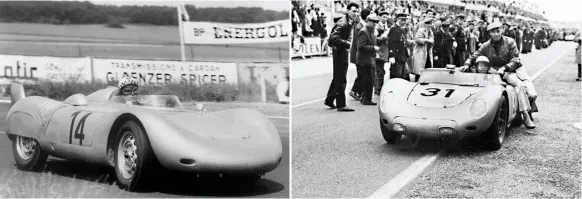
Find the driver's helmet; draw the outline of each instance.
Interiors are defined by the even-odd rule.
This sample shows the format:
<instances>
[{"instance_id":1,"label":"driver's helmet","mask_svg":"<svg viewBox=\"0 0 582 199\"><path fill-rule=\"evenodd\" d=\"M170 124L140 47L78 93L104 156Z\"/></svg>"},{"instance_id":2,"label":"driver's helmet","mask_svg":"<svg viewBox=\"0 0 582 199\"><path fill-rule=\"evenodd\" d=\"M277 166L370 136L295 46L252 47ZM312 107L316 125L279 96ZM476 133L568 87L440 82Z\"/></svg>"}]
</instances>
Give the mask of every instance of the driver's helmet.
<instances>
[{"instance_id":1,"label":"driver's helmet","mask_svg":"<svg viewBox=\"0 0 582 199\"><path fill-rule=\"evenodd\" d=\"M485 56L480 56L476 59L475 64L476 62L475 67L475 72L480 73L488 73L490 68L489 61L489 59Z\"/></svg>"},{"instance_id":2,"label":"driver's helmet","mask_svg":"<svg viewBox=\"0 0 582 199\"><path fill-rule=\"evenodd\" d=\"M489 59L485 56L480 56L476 59L476 63L485 62L485 63L489 63Z\"/></svg>"},{"instance_id":3,"label":"driver's helmet","mask_svg":"<svg viewBox=\"0 0 582 199\"><path fill-rule=\"evenodd\" d=\"M136 80L132 78L126 77L125 77L118 83L119 93L121 95L137 95L137 91L139 86Z\"/></svg>"}]
</instances>

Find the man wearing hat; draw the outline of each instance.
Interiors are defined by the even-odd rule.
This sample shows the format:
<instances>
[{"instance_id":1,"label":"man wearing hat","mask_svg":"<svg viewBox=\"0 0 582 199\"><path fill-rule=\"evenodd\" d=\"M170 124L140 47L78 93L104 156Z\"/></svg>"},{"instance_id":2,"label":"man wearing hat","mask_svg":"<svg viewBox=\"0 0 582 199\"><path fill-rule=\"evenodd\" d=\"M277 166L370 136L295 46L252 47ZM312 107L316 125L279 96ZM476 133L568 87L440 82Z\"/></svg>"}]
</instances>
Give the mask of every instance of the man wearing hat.
<instances>
[{"instance_id":1,"label":"man wearing hat","mask_svg":"<svg viewBox=\"0 0 582 199\"><path fill-rule=\"evenodd\" d=\"M458 67L462 66L465 60L466 60L466 56L465 56L467 49L467 34L465 31L465 26L464 28L465 21L465 17L463 14L459 14L456 18L456 23L455 32L453 33L455 42L456 42L454 61L454 65Z\"/></svg>"},{"instance_id":2,"label":"man wearing hat","mask_svg":"<svg viewBox=\"0 0 582 199\"><path fill-rule=\"evenodd\" d=\"M443 18L439 19L442 21L440 26L434 34L434 49L433 47L434 53L434 68L445 68L447 64L451 64L452 59L453 41L453 37L449 31L450 23L447 19L443 17Z\"/></svg>"},{"instance_id":3,"label":"man wearing hat","mask_svg":"<svg viewBox=\"0 0 582 199\"><path fill-rule=\"evenodd\" d=\"M479 37L478 42L477 49L479 48L486 42L491 38L489 38L489 34L487 31L487 24L485 21L481 20L480 19L478 23L479 29Z\"/></svg>"},{"instance_id":4,"label":"man wearing hat","mask_svg":"<svg viewBox=\"0 0 582 199\"><path fill-rule=\"evenodd\" d=\"M357 14L359 11L359 5L354 2L347 5L347 10L346 15L341 18L334 26L330 35L328 45L332 47L333 59L333 77L324 104L331 108L337 108L338 111L346 112L354 110L346 106L345 89L347 81L347 76L349 52L351 45L349 38L352 32L354 23L357 23ZM334 106L334 100L336 103Z\"/></svg>"},{"instance_id":5,"label":"man wearing hat","mask_svg":"<svg viewBox=\"0 0 582 199\"><path fill-rule=\"evenodd\" d=\"M519 74L515 71L522 66L519 59L519 52L515 40L508 37L502 36L501 30L502 24L498 22L495 22L490 24L487 29L490 34L491 39L487 42L478 50L465 62L465 66L461 67L459 71L466 71L471 69L475 64L478 57L483 56L488 58L492 68L496 70L498 74L502 75L504 80L509 84L515 87L518 93L526 91L526 86L522 81L527 74ZM525 126L530 129L535 128L535 125L530 115L531 108L530 101L526 95L518 95L519 105L519 110L522 114L523 121Z\"/></svg>"},{"instance_id":6,"label":"man wearing hat","mask_svg":"<svg viewBox=\"0 0 582 199\"><path fill-rule=\"evenodd\" d=\"M522 40L522 53L527 53L531 52L532 44L533 46L534 35L534 31L532 30L532 26L529 24L525 24Z\"/></svg>"},{"instance_id":7,"label":"man wearing hat","mask_svg":"<svg viewBox=\"0 0 582 199\"><path fill-rule=\"evenodd\" d=\"M358 51L356 60L356 64L360 66L362 71L361 82L361 87L360 87L362 94L360 102L364 105L376 105L376 103L372 101L373 86L373 81L374 77L376 52L380 50L377 45L375 31L376 26L379 22L379 18L375 14L371 14L367 16L366 22L366 26L358 32L357 36L357 44Z\"/></svg>"},{"instance_id":8,"label":"man wearing hat","mask_svg":"<svg viewBox=\"0 0 582 199\"><path fill-rule=\"evenodd\" d=\"M357 100L360 100L361 96L361 77L362 75L361 66L357 64L357 50L358 52L357 45L357 35L360 30L365 27L366 23L367 16L370 15L371 11L370 9L366 8L360 12L360 16L359 21L354 27L352 35L352 44L354 47L350 49L350 62L356 65L357 72L357 76L355 80L354 81L350 94L351 97Z\"/></svg>"},{"instance_id":9,"label":"man wearing hat","mask_svg":"<svg viewBox=\"0 0 582 199\"><path fill-rule=\"evenodd\" d=\"M380 92L383 85L385 72L384 67L385 64L388 60L388 55L389 53L387 40L390 26L392 25L390 19L390 15L386 10L380 11L379 15L380 17L380 21L376 27L377 42L380 49L378 52L378 55L376 59L376 74L374 86L375 88L375 94L379 95Z\"/></svg>"},{"instance_id":10,"label":"man wearing hat","mask_svg":"<svg viewBox=\"0 0 582 199\"><path fill-rule=\"evenodd\" d=\"M404 31L403 26L407 23L408 15L404 13L400 13L396 15L397 20L395 24L391 28L388 34L389 62L391 63L390 72L390 79L395 78L401 78L410 81L410 78L408 70L406 67L406 63L410 56L407 49L406 45L408 41L406 40Z\"/></svg>"}]
</instances>

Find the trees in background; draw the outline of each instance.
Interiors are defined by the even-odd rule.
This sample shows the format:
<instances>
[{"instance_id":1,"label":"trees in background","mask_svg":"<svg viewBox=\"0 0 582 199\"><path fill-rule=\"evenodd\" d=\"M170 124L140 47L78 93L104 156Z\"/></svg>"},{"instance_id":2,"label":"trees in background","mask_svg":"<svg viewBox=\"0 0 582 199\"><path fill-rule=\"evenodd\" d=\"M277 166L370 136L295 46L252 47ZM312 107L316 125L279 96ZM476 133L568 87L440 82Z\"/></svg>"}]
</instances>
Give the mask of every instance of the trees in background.
<instances>
[{"instance_id":1,"label":"trees in background","mask_svg":"<svg viewBox=\"0 0 582 199\"><path fill-rule=\"evenodd\" d=\"M40 1L36 2L32 1L0 1L0 21L9 22L43 23L56 24L97 24L120 23L162 25L177 25L177 11L175 7L163 6L130 6L98 5L88 2L60 1ZM289 19L289 12L285 11L278 11L266 10L256 7L218 8L198 8L187 4L186 8L190 16L190 21L205 21L231 23L256 23L280 20Z\"/></svg>"}]
</instances>

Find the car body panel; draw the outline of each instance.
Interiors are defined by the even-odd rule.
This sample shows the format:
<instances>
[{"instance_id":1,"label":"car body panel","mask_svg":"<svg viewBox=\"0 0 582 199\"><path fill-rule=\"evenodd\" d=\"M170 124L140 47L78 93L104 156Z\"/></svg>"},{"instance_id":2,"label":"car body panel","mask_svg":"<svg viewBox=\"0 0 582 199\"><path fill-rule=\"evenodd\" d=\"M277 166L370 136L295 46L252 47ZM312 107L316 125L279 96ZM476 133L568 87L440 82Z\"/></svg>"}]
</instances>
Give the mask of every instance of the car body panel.
<instances>
[{"instance_id":1,"label":"car body panel","mask_svg":"<svg viewBox=\"0 0 582 199\"><path fill-rule=\"evenodd\" d=\"M86 105L75 106L62 102L43 97L34 96L26 97L15 102L7 115L8 126L6 130L7 134L29 137L39 140L42 149L57 157L79 160L108 165L107 151L111 143L110 132L117 132L114 128L116 121L130 116L137 119L138 123L143 126L156 157L164 167L174 170L190 172L212 172L265 173L274 170L281 161L282 151L282 144L276 128L272 122L264 115L258 111L247 109L235 109L208 113L188 110L181 108L147 107L126 104L109 101L112 95L117 92L117 88L111 87L94 92L85 98ZM180 163L181 158L193 159L197 163L188 165Z\"/></svg>"},{"instance_id":2,"label":"car body panel","mask_svg":"<svg viewBox=\"0 0 582 199\"><path fill-rule=\"evenodd\" d=\"M401 79L391 79L386 81L381 92L379 111L380 120L382 125L391 130L395 123L403 124L407 129L403 132L398 132L404 135L411 135L432 138L438 138L442 136L438 132L439 127L449 127L455 129L454 137L460 139L469 136L476 136L487 130L492 123L498 107L501 96L506 95L509 109L508 124L514 119L517 112L517 97L515 89L509 85L505 87L495 82L501 82L499 76L479 77L479 74L471 74L467 81L463 80L463 85L455 85L450 82L444 83L422 82L422 77L419 83L411 82ZM486 110L481 117L473 117L470 112L470 106L477 100L483 100L486 104ZM458 73L446 75L446 78L462 78L466 73ZM493 83L487 83L490 81L476 81L472 84L465 84L473 81L469 80L476 77L483 79L490 79ZM425 71L444 71L448 73L448 69L425 69ZM447 89L454 90L449 97L445 97ZM435 89L441 90L434 96ZM436 77L435 81L440 81Z\"/></svg>"}]
</instances>

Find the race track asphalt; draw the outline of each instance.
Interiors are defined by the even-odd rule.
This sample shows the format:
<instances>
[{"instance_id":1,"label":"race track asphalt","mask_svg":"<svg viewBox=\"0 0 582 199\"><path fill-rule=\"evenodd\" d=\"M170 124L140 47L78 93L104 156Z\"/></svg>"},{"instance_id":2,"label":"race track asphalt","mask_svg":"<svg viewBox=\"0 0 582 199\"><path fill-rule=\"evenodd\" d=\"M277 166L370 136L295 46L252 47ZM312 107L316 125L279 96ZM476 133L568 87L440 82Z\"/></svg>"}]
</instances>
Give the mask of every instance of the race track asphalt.
<instances>
[{"instance_id":1,"label":"race track asphalt","mask_svg":"<svg viewBox=\"0 0 582 199\"><path fill-rule=\"evenodd\" d=\"M46 171L40 173L26 172L16 169L10 141L4 132L6 124L5 118L11 104L0 103L0 198L17 197L33 198L38 197L55 197L66 198L87 197L96 198L109 197L122 198L126 197L147 198L205 197L228 197L277 198L288 198L290 194L289 177L289 118L271 118L280 134L283 145L283 159L280 165L273 171L268 173L260 180L255 188L246 190L227 188L218 184L201 184L191 185L192 179L176 178L171 178L171 182L159 182L157 189L142 193L132 193L123 191L111 184L115 182L114 172L110 169L86 163L69 161L53 158L49 158ZM31 190L27 190L28 187L35 187Z\"/></svg>"},{"instance_id":2,"label":"race track asphalt","mask_svg":"<svg viewBox=\"0 0 582 199\"><path fill-rule=\"evenodd\" d=\"M404 170L423 155L436 153L447 147L437 143L424 141L415 148L412 145L412 141L405 137L394 145L388 145L381 136L378 118L378 106L364 106L347 95L356 76L355 66L351 65L348 74L348 85L346 92L348 106L354 108L355 112L340 113L333 109L329 109L322 103L332 78L332 63L331 58L315 58L305 60L292 61L292 129L293 135L292 139L293 147L292 167L293 197L304 198L335 197L364 198L369 196ZM546 49L540 50L533 49L532 53L519 55L523 64L531 77L547 65L551 65L559 57L567 53L572 53L575 47L575 43L569 42L556 42ZM542 120L536 124L540 126L549 125L548 121ZM395 197L407 197L416 195L405 195L400 194ZM432 194L430 197L447 197ZM575 79L575 74L571 74L571 80ZM374 97L374 101L379 102L378 98ZM531 130L534 132L544 128ZM546 87L535 85L542 89ZM553 70L551 66L548 70Z\"/></svg>"}]
</instances>

